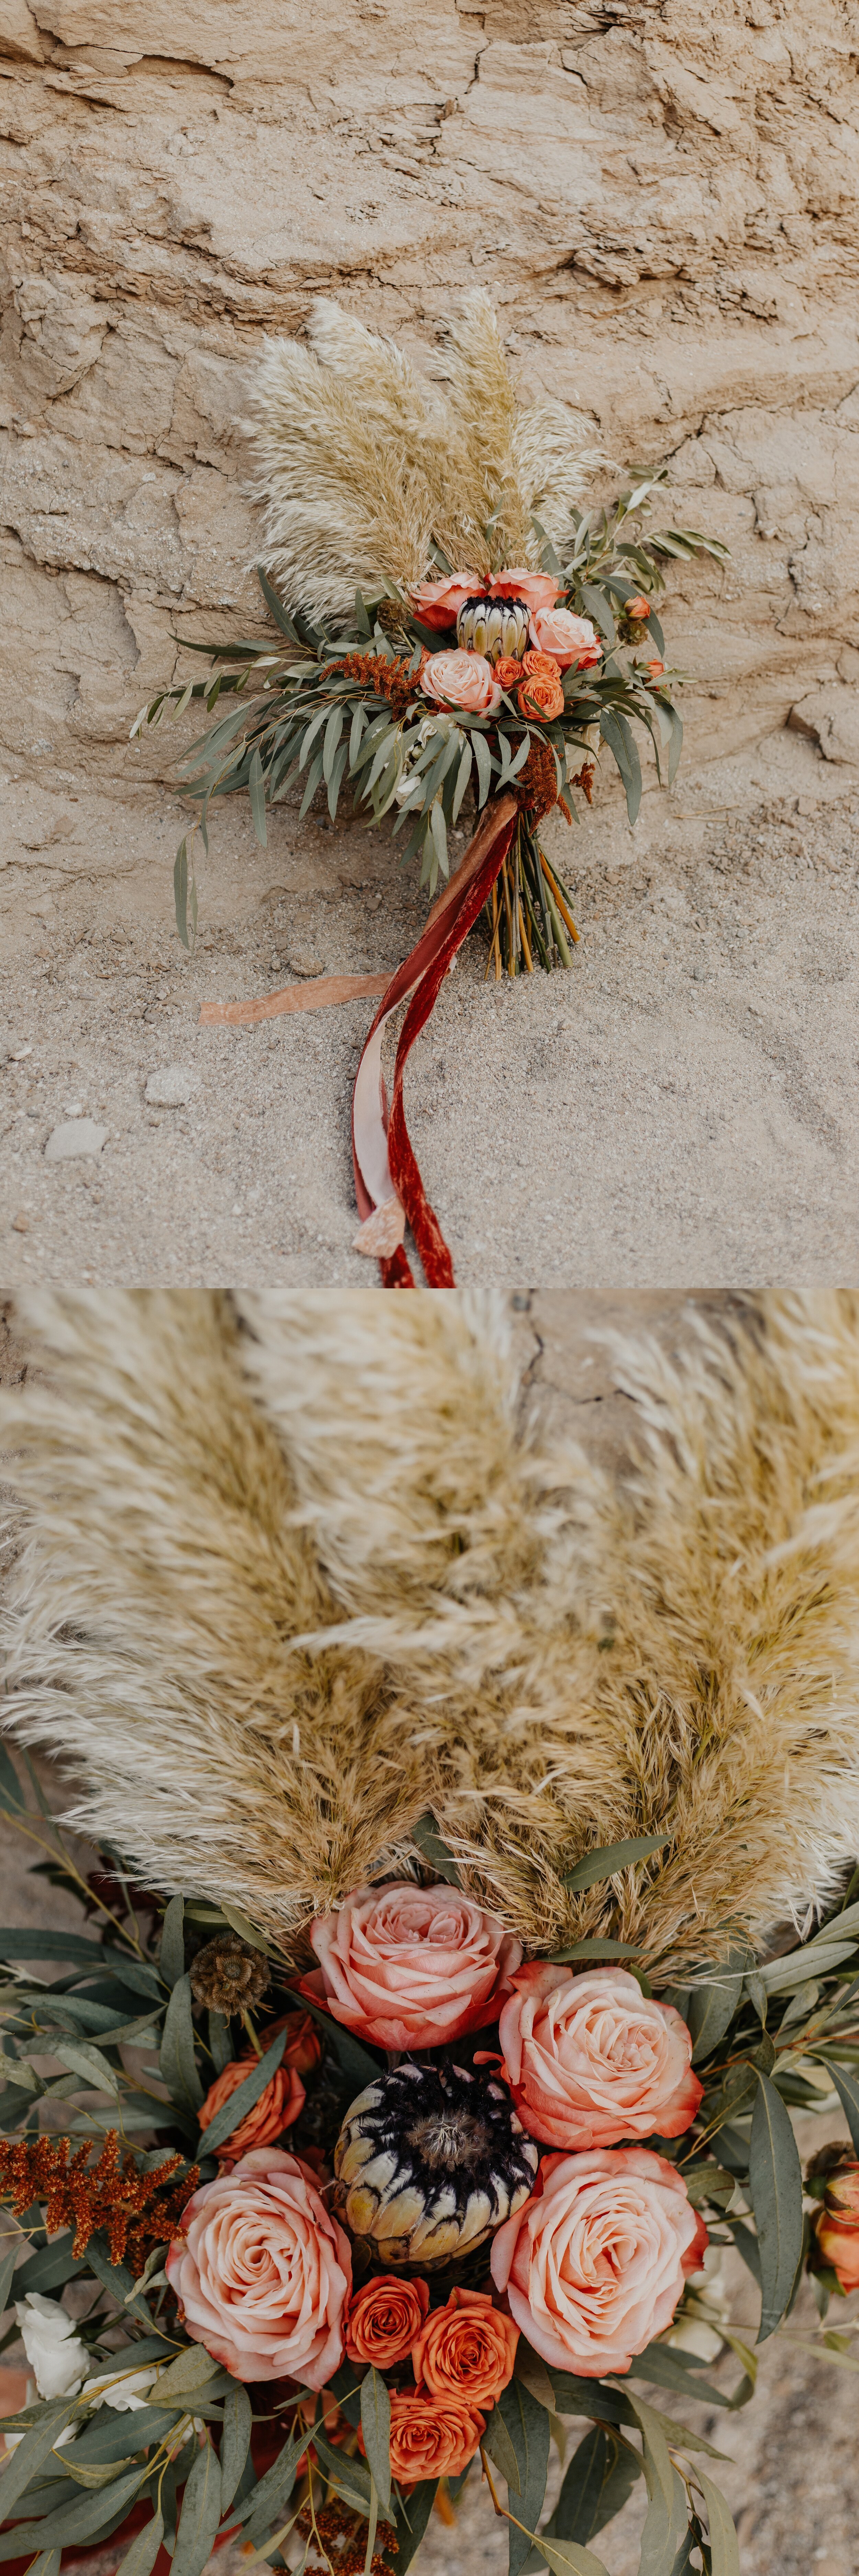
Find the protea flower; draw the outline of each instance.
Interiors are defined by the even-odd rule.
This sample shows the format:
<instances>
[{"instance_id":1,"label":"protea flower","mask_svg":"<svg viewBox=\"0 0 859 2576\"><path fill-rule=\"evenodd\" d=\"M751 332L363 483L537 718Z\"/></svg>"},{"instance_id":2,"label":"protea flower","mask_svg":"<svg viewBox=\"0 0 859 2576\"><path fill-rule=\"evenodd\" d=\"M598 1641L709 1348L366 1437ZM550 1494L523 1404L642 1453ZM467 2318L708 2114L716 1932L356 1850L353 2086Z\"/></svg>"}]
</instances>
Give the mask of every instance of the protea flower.
<instances>
[{"instance_id":1,"label":"protea flower","mask_svg":"<svg viewBox=\"0 0 859 2576\"><path fill-rule=\"evenodd\" d=\"M482 654L493 665L501 656L521 659L528 640L529 612L526 602L519 598L493 600L486 597L472 597L465 601L457 616L457 639L460 647Z\"/></svg>"}]
</instances>

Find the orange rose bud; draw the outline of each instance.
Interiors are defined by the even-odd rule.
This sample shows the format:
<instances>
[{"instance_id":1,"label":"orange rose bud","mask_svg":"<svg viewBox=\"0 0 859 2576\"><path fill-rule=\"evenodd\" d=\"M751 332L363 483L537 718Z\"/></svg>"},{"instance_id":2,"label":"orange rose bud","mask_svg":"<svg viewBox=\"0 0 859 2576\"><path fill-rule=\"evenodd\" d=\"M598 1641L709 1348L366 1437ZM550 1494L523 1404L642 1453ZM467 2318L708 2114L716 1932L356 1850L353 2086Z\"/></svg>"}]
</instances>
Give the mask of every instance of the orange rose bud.
<instances>
[{"instance_id":1,"label":"orange rose bud","mask_svg":"<svg viewBox=\"0 0 859 2576\"><path fill-rule=\"evenodd\" d=\"M835 2174L827 2185L823 2208L815 2228L817 2246L825 2264L835 2271L840 2286L847 2294L859 2285L859 2164L853 2164Z\"/></svg>"},{"instance_id":2,"label":"orange rose bud","mask_svg":"<svg viewBox=\"0 0 859 2576\"><path fill-rule=\"evenodd\" d=\"M655 657L645 665L645 671L649 676L651 685L655 685L664 674L666 666L663 660Z\"/></svg>"},{"instance_id":3,"label":"orange rose bud","mask_svg":"<svg viewBox=\"0 0 859 2576\"><path fill-rule=\"evenodd\" d=\"M490 2408L512 2376L520 2330L495 2306L489 2294L454 2287L445 2306L430 2313L412 2350L412 2363L416 2382L436 2398L457 2397L470 2406Z\"/></svg>"},{"instance_id":4,"label":"orange rose bud","mask_svg":"<svg viewBox=\"0 0 859 2576\"><path fill-rule=\"evenodd\" d=\"M457 2476L474 2457L485 2430L485 2417L476 2409L453 2397L435 2398L420 2390L391 2391L390 2460L392 2476L401 2484L407 2486L443 2476Z\"/></svg>"},{"instance_id":5,"label":"orange rose bud","mask_svg":"<svg viewBox=\"0 0 859 2576\"><path fill-rule=\"evenodd\" d=\"M495 679L503 689L510 689L522 676L524 664L514 656L500 656L494 666Z\"/></svg>"},{"instance_id":6,"label":"orange rose bud","mask_svg":"<svg viewBox=\"0 0 859 2576\"><path fill-rule=\"evenodd\" d=\"M349 2359L357 2363L368 2363L380 2370L388 2369L407 2358L420 2334L429 2306L429 2287L425 2280L382 2275L371 2279L356 2294L351 2303L346 2323L346 2348Z\"/></svg>"},{"instance_id":7,"label":"orange rose bud","mask_svg":"<svg viewBox=\"0 0 859 2576\"><path fill-rule=\"evenodd\" d=\"M550 723L562 714L564 705L563 689L560 683L560 674L553 678L539 674L524 679L516 694L519 711L526 721L530 718ZM547 657L534 655L526 658L540 660Z\"/></svg>"},{"instance_id":8,"label":"orange rose bud","mask_svg":"<svg viewBox=\"0 0 859 2576\"><path fill-rule=\"evenodd\" d=\"M627 601L625 611L626 616L637 621L645 622L649 619L651 603L644 595L640 594Z\"/></svg>"},{"instance_id":9,"label":"orange rose bud","mask_svg":"<svg viewBox=\"0 0 859 2576\"><path fill-rule=\"evenodd\" d=\"M270 2079L260 2096L215 2153L218 2158L233 2162L253 2149L270 2145L298 2119L305 2102L305 2089L296 2070L283 2062ZM257 2060L251 2057L229 2062L210 2088L199 2114L200 2128L203 2132L256 2065Z\"/></svg>"},{"instance_id":10,"label":"orange rose bud","mask_svg":"<svg viewBox=\"0 0 859 2576\"><path fill-rule=\"evenodd\" d=\"M281 2065L294 2068L298 2074L305 2075L319 2063L322 2055L322 2042L311 2013L293 2011L286 2014L277 2021L266 2025L263 2037L268 2046L283 2029L288 2035Z\"/></svg>"}]
</instances>

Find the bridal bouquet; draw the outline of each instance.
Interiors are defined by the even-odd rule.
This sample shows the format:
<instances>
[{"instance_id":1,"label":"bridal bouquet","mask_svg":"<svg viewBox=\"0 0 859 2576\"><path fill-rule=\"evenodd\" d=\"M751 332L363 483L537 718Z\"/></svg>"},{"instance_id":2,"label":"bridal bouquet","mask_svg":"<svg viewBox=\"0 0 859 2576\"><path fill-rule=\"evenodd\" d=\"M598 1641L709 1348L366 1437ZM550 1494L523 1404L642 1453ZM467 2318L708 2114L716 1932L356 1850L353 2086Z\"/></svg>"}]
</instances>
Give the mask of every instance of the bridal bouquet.
<instances>
[{"instance_id":1,"label":"bridal bouquet","mask_svg":"<svg viewBox=\"0 0 859 2576\"><path fill-rule=\"evenodd\" d=\"M729 2415L753 2395L757 2358L724 2311L717 2252L735 2245L760 2290L759 2342L784 2328L806 2270L821 2308L859 2283L859 1907L851 1887L810 1937L762 1965L742 1946L670 1985L623 1940L590 1937L536 1956L471 1894L429 1813L415 1828L410 1872L363 1885L311 1924L291 1960L229 1905L135 1896L115 1853L82 1881L59 1834L52 1838L51 1877L77 1888L102 1926L79 1935L7 1929L0 1950L14 1968L5 1991L0 2195L18 2223L4 2237L3 2301L31 2372L32 2400L7 2422L0 2559L45 2576L109 2539L124 2576L198 2576L220 2544L241 2539L245 2561L342 2576L406 2576L434 2508L450 2523L470 2474L508 2528L510 2575L606 2576L592 2543L643 2479L642 2570L737 2576L736 2535L716 2474L724 2455L688 2419L698 2406ZM567 1892L637 1883L645 1904L649 1863L668 1838L650 1835L586 1853L563 1877ZM822 2109L835 2088L851 2139L819 2160L804 2186L788 2106ZM2 1755L3 1806L32 1832L16 1772ZM702 2354L740 2363L735 2387L710 2381ZM553 2444L565 2470L551 2513L543 2505ZM817 2347L844 2361L843 2331Z\"/></svg>"},{"instance_id":2,"label":"bridal bouquet","mask_svg":"<svg viewBox=\"0 0 859 2576\"><path fill-rule=\"evenodd\" d=\"M383 991L356 1085L353 1144L361 1249L382 1259L385 1285L412 1284L402 1240L408 1217L430 1286L454 1283L449 1252L423 1193L399 1098L406 1056L468 931L484 911L494 977L569 966L577 934L569 888L539 834L554 807L572 824L577 790L591 802L595 762L605 750L620 771L633 824L643 788L634 726L651 738L659 777L674 778L683 735L654 600L664 588L664 563L704 552L723 562L726 548L700 532L646 524L662 476L642 476L606 511L579 508L589 473L606 460L583 446L584 424L563 402L517 400L491 305L479 292L449 329L445 385L417 376L400 351L323 298L313 307L307 343L273 342L254 383L252 422L267 548L258 576L276 633L262 640L192 644L213 666L210 676L159 691L136 717L132 737L199 700L214 720L181 762L182 790L197 801L197 821L177 851L173 884L179 937L190 947L199 917L192 851L197 822L206 849L211 799L246 790L258 842L266 844L268 808L298 795L300 817L323 788L333 820L344 796L371 825L388 818L436 903L421 941L393 978L331 978L251 1004L207 1006L203 1018L234 1021ZM398 1048L391 1118L379 1089L381 1032L393 1009L414 996ZM471 805L477 830L451 878L448 836Z\"/></svg>"},{"instance_id":3,"label":"bridal bouquet","mask_svg":"<svg viewBox=\"0 0 859 2576\"><path fill-rule=\"evenodd\" d=\"M759 2347L775 2336L841 2370L857 2368L850 2292L859 2286L859 1548L859 1300L851 1291L749 1297L669 1357L645 1340L615 1360L640 1443L622 1483L522 1409L501 1299L232 1293L31 1292L27 1370L0 1397L0 1426L21 1528L0 1611L5 1687L0 1800L81 1928L5 1928L0 2171L5 2348L32 2383L6 2431L0 2561L44 2576L98 2546L98 2576L176 2576L197 2576L224 2540L246 2563L350 2576L406 2576L432 2514L449 2524L468 2480L507 2538L510 2575L605 2576L603 2532L627 2501L642 2525L640 2576L737 2576L736 2537L722 2490L733 2412L752 2398ZM71 1774L83 1859L28 1785L26 1745L52 1752ZM792 2116L836 2111L845 2126L802 2171ZM739 2318L719 2266L729 2250L749 2276Z\"/></svg>"}]
</instances>

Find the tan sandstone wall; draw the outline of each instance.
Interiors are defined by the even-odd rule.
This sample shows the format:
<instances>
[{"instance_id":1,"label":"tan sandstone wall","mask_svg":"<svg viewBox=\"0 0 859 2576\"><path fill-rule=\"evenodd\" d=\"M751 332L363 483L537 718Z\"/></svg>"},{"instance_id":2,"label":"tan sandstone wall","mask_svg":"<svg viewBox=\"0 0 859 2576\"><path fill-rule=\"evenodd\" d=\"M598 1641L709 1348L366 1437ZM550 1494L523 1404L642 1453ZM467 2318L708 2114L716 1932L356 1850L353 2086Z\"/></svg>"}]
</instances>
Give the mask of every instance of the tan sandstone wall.
<instances>
[{"instance_id":1,"label":"tan sandstone wall","mask_svg":"<svg viewBox=\"0 0 859 2576\"><path fill-rule=\"evenodd\" d=\"M368 320L433 351L436 319L476 279L491 287L522 375L576 401L614 452L634 460L672 459L675 511L730 541L730 569L682 571L672 583L671 646L697 679L685 702L693 761L782 726L797 703L828 758L859 758L854 679L859 670L859 338L856 330L858 23L844 0L554 0L146 0L0 0L2 203L2 729L8 755L48 783L89 776L132 796L148 770L162 772L175 738L159 736L139 759L124 748L133 711L174 666L173 634L200 635L255 615L254 524L242 490L241 390L263 332L299 327L314 292L335 290Z\"/></svg>"}]
</instances>

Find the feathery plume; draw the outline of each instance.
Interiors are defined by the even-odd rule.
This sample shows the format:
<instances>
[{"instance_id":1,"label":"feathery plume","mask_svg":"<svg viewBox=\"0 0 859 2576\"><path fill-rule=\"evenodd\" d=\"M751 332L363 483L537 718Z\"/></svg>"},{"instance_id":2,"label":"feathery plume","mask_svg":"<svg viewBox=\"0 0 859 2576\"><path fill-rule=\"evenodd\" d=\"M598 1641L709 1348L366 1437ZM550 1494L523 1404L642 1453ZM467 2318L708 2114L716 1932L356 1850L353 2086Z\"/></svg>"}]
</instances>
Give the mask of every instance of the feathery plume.
<instances>
[{"instance_id":1,"label":"feathery plume","mask_svg":"<svg viewBox=\"0 0 859 2576\"><path fill-rule=\"evenodd\" d=\"M8 1722L20 1739L49 1746L85 1787L72 1820L124 1848L150 1882L234 1903L287 1946L307 1919L367 1876L418 1865L411 1829L429 1806L471 1884L533 1947L601 1928L673 1966L721 1952L736 1929L760 1945L779 1918L829 1894L859 1843L859 1299L845 1291L763 1297L670 1363L646 1340L619 1344L614 1366L634 1400L640 1454L618 1486L568 1442L546 1443L519 1426L506 1312L497 1297L399 1300L383 1314L373 1293L219 1296L97 1291L31 1296L21 1314L42 1343L52 1382L8 1390L1 1415L29 1528L6 1614ZM591 1846L663 1829L668 1849L583 1896L566 1896L558 1875Z\"/></svg>"}]
</instances>

